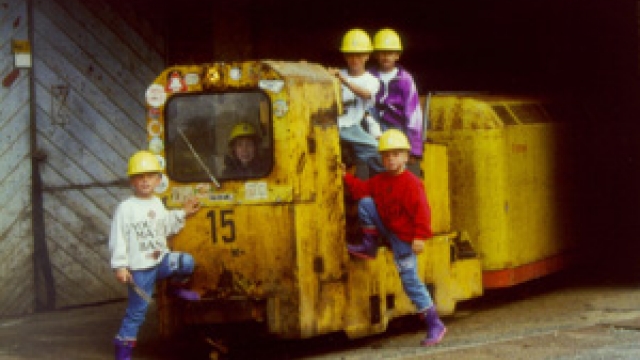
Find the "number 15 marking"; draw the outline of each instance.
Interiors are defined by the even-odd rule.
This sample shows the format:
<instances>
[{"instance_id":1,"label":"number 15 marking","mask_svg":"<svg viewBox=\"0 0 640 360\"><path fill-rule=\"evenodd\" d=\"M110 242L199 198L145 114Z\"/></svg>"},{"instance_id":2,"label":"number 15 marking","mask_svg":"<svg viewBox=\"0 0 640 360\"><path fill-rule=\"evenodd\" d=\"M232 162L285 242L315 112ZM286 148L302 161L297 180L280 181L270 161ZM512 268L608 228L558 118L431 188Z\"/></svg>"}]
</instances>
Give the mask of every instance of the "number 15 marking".
<instances>
[{"instance_id":1,"label":"number 15 marking","mask_svg":"<svg viewBox=\"0 0 640 360\"><path fill-rule=\"evenodd\" d=\"M217 232L218 226L220 229L229 228L229 235L223 235L222 240L227 243L235 241L236 234L235 233L235 223L233 219L233 210L220 210L219 216L220 217L216 216L216 211L212 210L207 213L207 217L210 218L211 234L213 244L217 243ZM219 218L219 223L218 225L216 222L216 218Z\"/></svg>"}]
</instances>

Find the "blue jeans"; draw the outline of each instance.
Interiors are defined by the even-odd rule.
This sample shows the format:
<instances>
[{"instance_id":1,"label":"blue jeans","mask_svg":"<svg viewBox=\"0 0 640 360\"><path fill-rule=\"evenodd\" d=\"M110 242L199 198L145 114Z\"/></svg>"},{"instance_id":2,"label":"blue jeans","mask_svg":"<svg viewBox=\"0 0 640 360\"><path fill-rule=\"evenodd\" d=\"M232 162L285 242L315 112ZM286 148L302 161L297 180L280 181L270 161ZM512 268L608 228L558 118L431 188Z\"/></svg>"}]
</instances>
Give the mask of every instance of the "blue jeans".
<instances>
[{"instance_id":1,"label":"blue jeans","mask_svg":"<svg viewBox=\"0 0 640 360\"><path fill-rule=\"evenodd\" d=\"M403 241L385 227L380 218L374 201L371 197L367 197L360 200L358 207L358 213L362 226L375 226L381 234L389 240L394 256L395 261L405 293L415 305L418 312L422 312L434 305L433 301L426 287L419 277L417 271L417 258L413 251L410 243Z\"/></svg>"},{"instance_id":2,"label":"blue jeans","mask_svg":"<svg viewBox=\"0 0 640 360\"><path fill-rule=\"evenodd\" d=\"M340 138L351 145L354 149L355 155L359 160L365 163L373 170L377 173L385 171L378 151L378 141L368 133L358 124L352 126L339 128Z\"/></svg>"},{"instance_id":3,"label":"blue jeans","mask_svg":"<svg viewBox=\"0 0 640 360\"><path fill-rule=\"evenodd\" d=\"M171 276L182 277L187 277L193 273L195 262L192 256L186 253L172 252L165 254L161 262L156 266L149 269L139 270L132 270L131 273L133 280L143 291L151 297L154 290L156 281L164 279ZM140 327L144 321L149 304L142 298L129 285L128 290L128 305L118 333L117 338L124 340L135 340Z\"/></svg>"}]
</instances>

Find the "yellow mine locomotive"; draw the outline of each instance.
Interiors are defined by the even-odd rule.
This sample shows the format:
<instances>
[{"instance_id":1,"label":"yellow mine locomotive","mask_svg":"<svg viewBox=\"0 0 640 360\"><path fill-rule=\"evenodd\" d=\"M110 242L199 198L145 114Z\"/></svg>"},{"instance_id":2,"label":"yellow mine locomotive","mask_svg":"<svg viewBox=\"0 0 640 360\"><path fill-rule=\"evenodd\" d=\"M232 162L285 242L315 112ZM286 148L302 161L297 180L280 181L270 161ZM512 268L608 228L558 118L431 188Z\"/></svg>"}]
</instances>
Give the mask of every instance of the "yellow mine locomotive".
<instances>
[{"instance_id":1,"label":"yellow mine locomotive","mask_svg":"<svg viewBox=\"0 0 640 360\"><path fill-rule=\"evenodd\" d=\"M186 198L196 195L204 208L187 221L185 229L170 242L175 250L190 252L198 263L190 286L202 296L200 300L187 302L158 291L158 307L162 334L171 335L190 325L227 324L250 321L262 323L268 333L281 338L306 338L342 330L351 338L383 332L391 319L413 313L415 309L402 290L390 248L382 247L374 261L354 259L347 254L348 229L355 227L338 169L342 157L336 120L341 110L339 86L322 65L303 62L252 61L168 67L146 91L148 148L159 157L164 168L163 181L156 191L169 207L179 207ZM429 286L440 314L453 314L457 302L480 296L486 288L507 287L557 270L566 264L572 245L562 224L562 205L570 200L557 180L572 168L555 160L561 158L563 127L538 99L454 94L432 94L423 103L428 120L428 139L420 166L433 215L432 226L435 234L419 258L419 271L424 282ZM248 154L252 154L252 167L246 167Z\"/></svg>"}]
</instances>

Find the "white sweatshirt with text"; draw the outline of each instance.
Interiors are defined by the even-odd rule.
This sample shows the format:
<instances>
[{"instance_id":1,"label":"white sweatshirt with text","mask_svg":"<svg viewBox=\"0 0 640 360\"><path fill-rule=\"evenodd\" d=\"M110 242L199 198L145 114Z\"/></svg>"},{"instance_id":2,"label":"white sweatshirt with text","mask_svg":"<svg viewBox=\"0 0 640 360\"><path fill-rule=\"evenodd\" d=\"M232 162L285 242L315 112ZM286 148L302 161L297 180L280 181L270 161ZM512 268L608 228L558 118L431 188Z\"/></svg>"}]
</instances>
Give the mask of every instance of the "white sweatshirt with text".
<instances>
[{"instance_id":1,"label":"white sweatshirt with text","mask_svg":"<svg viewBox=\"0 0 640 360\"><path fill-rule=\"evenodd\" d=\"M109 247L111 254L111 265L112 269L125 268L132 270L147 269L157 265L168 251L167 238L181 230L185 223L185 210L167 210L163 203L156 197L144 199L133 196L118 205L112 221L109 242Z\"/></svg>"}]
</instances>

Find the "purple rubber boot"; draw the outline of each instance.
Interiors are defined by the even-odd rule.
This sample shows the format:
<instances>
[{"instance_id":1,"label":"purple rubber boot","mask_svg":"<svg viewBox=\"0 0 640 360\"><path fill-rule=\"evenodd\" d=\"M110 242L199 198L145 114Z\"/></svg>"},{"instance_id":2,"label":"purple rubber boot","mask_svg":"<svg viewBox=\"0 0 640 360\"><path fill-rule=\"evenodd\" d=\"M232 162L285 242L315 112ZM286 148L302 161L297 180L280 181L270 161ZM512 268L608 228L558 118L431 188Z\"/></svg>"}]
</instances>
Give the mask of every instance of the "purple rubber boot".
<instances>
[{"instance_id":1,"label":"purple rubber boot","mask_svg":"<svg viewBox=\"0 0 640 360\"><path fill-rule=\"evenodd\" d=\"M191 281L191 276L176 276L171 278L169 282L168 289L170 294L181 299L189 301L196 301L200 300L200 296L198 292L189 289Z\"/></svg>"},{"instance_id":2,"label":"purple rubber boot","mask_svg":"<svg viewBox=\"0 0 640 360\"><path fill-rule=\"evenodd\" d=\"M360 244L347 244L348 252L353 255L357 257L370 260L375 259L377 251L378 245L378 233L377 229L368 227L366 228L363 227L362 230L363 234L362 243Z\"/></svg>"},{"instance_id":3,"label":"purple rubber boot","mask_svg":"<svg viewBox=\"0 0 640 360\"><path fill-rule=\"evenodd\" d=\"M135 340L123 340L116 338L114 339L115 351L115 360L132 360L132 352L135 345Z\"/></svg>"},{"instance_id":4,"label":"purple rubber boot","mask_svg":"<svg viewBox=\"0 0 640 360\"><path fill-rule=\"evenodd\" d=\"M440 319L436 311L435 306L432 306L425 311L421 315L426 325L427 329L427 333L425 338L421 342L421 346L431 346L436 344L440 342L443 338L447 330L445 326Z\"/></svg>"},{"instance_id":5,"label":"purple rubber boot","mask_svg":"<svg viewBox=\"0 0 640 360\"><path fill-rule=\"evenodd\" d=\"M184 288L174 288L173 291L174 295L184 300L191 301L195 301L200 300L200 295L196 292L195 291Z\"/></svg>"}]
</instances>

